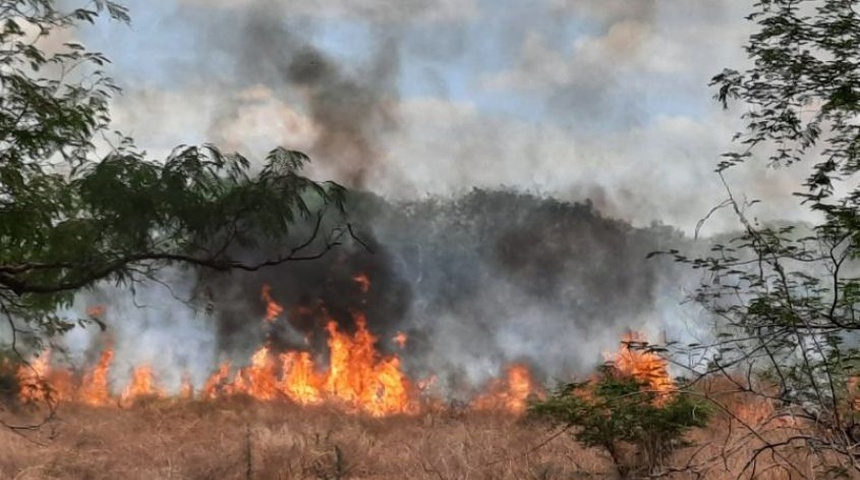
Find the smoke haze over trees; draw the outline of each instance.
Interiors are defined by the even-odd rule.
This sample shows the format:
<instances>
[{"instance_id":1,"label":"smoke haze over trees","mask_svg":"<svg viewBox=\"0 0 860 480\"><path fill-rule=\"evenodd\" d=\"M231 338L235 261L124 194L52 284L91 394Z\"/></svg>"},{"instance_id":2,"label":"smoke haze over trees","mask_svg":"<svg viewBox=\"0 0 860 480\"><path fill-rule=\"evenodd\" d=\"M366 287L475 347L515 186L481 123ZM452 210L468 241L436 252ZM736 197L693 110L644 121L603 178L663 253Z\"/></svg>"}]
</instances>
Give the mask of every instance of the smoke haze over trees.
<instances>
[{"instance_id":1,"label":"smoke haze over trees","mask_svg":"<svg viewBox=\"0 0 860 480\"><path fill-rule=\"evenodd\" d=\"M166 362L200 362L198 377L220 357L242 356L265 335L250 318L261 313L260 287L270 282L276 299L295 311L277 333L283 347L302 347L308 332L319 332L320 324L306 313L321 304L345 326L361 298L352 276L366 273L373 284L365 305L373 330L387 339L397 331L408 331L413 339L408 354L421 369L455 372L476 381L495 375L505 362L525 359L551 377L593 365L626 327L689 334L684 311L676 308L686 282L674 268L643 257L682 238L672 227L649 226L653 220L698 218L704 211L698 190L691 198L689 189L710 170L690 161L718 145L705 122L671 111L652 115L641 105L623 98L641 92L630 80L661 81L674 69L646 67L668 35L689 22L715 26L733 11L708 1L701 10L669 10L651 2L555 2L510 16L478 7L375 4L361 10L335 1L317 11L260 1L232 4L181 2L162 28L189 27L175 35L188 47L153 59L153 73L140 77L121 53L115 57L125 94L112 104L120 124L158 153L167 132L182 134L170 146L196 138L252 152L274 140L313 154L309 172L356 188L347 213L371 252L356 242L317 262L246 275L202 276L171 272L168 283L138 290L136 301L103 292L77 301L78 312L86 301L116 303L118 342L145 357L164 338L184 338L207 358L190 360L182 342L168 343L178 351L163 356ZM471 82L440 78L435 91L413 78L416 58L431 80L449 64L456 70L470 63L482 68ZM355 35L360 56L334 50L325 26L329 19ZM520 109L501 100L513 91L539 106L536 121L516 117ZM208 303L213 321L202 320L182 302L160 298L182 296ZM497 22L490 53L476 41L484 21ZM275 240L255 249L230 250L260 262L268 248L284 246ZM114 26L99 26L93 31L73 32L98 45ZM137 34L120 31L110 49L141 41ZM554 18L585 21L592 27L574 33ZM510 64L488 65L477 60L481 55L512 58ZM471 88L477 99L472 105L451 92ZM589 348L570 349L568 338L589 338ZM163 15L157 10L142 16L142 31L152 27L150 15ZM93 340L79 334L78 348ZM683 71L685 81L701 75ZM149 309L131 308L142 301Z\"/></svg>"},{"instance_id":2,"label":"smoke haze over trees","mask_svg":"<svg viewBox=\"0 0 860 480\"><path fill-rule=\"evenodd\" d=\"M648 253L684 242L682 234L669 226L636 227L601 215L591 204L572 204L505 190L476 190L460 198L394 204L372 194L354 192L347 198L352 220L360 227L356 234L370 245L371 252L356 244L315 262L205 279L203 288L213 295L221 348L248 354L259 342L262 333L251 319L263 315L265 305L258 301L261 285L269 284L278 302L294 307L281 334L284 347L301 348L308 332L319 342L325 342L321 334L325 318L315 308L319 305L349 329L353 309L360 308L367 314L372 330L386 340L401 331L409 334L410 346L404 354L407 366L417 373L464 375L474 383L495 375L510 361L527 361L543 374L558 377L592 368L625 328L646 328L647 324L656 334L673 322L663 319L683 296L677 286L684 273L671 262L645 259ZM353 277L364 272L372 284L365 300ZM570 338L595 339L595 345L571 348ZM394 344L384 340L383 347L393 350ZM685 328L680 318L673 328Z\"/></svg>"}]
</instances>

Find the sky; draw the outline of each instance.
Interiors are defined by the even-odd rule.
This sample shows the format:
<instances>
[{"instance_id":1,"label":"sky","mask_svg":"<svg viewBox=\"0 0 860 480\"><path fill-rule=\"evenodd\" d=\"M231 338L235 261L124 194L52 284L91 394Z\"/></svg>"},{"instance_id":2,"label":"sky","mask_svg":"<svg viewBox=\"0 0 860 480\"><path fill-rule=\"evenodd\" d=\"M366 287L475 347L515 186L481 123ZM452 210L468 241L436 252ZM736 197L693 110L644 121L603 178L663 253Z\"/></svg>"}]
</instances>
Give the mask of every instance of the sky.
<instances>
[{"instance_id":1,"label":"sky","mask_svg":"<svg viewBox=\"0 0 860 480\"><path fill-rule=\"evenodd\" d=\"M165 156L175 145L208 142L258 158L277 145L307 151L314 160L309 174L402 200L455 195L475 187L521 189L574 201L590 199L605 213L644 226L656 220L688 231L727 195L714 167L741 127L742 105L724 112L714 99L707 81L725 67L742 68L747 60L742 48L752 28L743 18L752 5L748 0L204 0L149 0L131 5L132 26L105 22L79 33L87 46L105 53L114 61L110 73L125 90L112 106L115 125L156 158ZM791 196L803 177L803 164L778 171L755 161L726 175L736 197L763 200L753 215L763 218L809 219ZM735 229L739 223L726 211L708 220L703 233Z\"/></svg>"}]
</instances>

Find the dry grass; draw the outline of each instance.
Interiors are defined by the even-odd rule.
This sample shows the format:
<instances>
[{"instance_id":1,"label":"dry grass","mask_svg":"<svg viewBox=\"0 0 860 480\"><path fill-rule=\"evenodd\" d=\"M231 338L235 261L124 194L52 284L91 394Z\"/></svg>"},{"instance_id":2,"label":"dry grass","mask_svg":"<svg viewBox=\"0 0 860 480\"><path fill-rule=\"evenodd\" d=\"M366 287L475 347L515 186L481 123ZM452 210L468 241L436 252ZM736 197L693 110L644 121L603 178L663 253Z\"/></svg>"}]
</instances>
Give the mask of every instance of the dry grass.
<instances>
[{"instance_id":1,"label":"dry grass","mask_svg":"<svg viewBox=\"0 0 860 480\"><path fill-rule=\"evenodd\" d=\"M228 402L180 402L154 401L126 409L89 408L67 404L59 409L53 423L28 438L0 429L0 479L120 479L124 480L181 479L404 479L541 479L614 478L612 466L600 451L584 449L565 433L550 440L554 431L546 425L498 414L439 411L418 416L378 419L346 414L332 408L304 408L282 404L260 404L238 399ZM674 466L682 468L690 458L700 463L710 458L718 458L706 467L705 478L736 478L756 444L755 439L740 443L742 432L728 433L728 418L717 418L712 428L692 433L691 438L697 445L677 453ZM765 456L755 478L772 479L790 478L784 469L772 468L782 460ZM799 468L810 468L808 459L794 458ZM693 478L687 472L678 474L676 478Z\"/></svg>"}]
</instances>

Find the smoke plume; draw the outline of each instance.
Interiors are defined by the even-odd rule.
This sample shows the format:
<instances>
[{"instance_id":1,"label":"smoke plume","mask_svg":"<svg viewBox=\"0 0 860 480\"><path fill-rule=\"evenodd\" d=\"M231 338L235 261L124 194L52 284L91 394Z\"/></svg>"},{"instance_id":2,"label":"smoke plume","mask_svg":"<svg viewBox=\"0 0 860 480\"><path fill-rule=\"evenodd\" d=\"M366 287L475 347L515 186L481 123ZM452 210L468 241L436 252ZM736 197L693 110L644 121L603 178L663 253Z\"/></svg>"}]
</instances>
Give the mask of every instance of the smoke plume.
<instances>
[{"instance_id":1,"label":"smoke plume","mask_svg":"<svg viewBox=\"0 0 860 480\"><path fill-rule=\"evenodd\" d=\"M645 260L649 251L693 245L684 235L726 194L711 170L739 124L710 103L706 85L714 67L743 61L744 6L710 0L683 2L580 0L484 7L478 2L427 1L311 2L208 2L181 0L175 17L189 24L188 42L202 52L175 59L165 76L181 86L165 92L151 86L131 91L117 103L119 123L145 133L138 141L156 151L188 140L175 133L193 131L202 138L256 157L278 143L310 153L314 177L336 180L355 190L348 203L349 218L365 245L350 243L314 262L292 263L259 272L222 275L186 272L137 291L153 309L131 309L132 301L114 292L101 299L81 297L79 304L101 302L113 307L111 328L121 344L143 356L159 345L158 362L187 365L200 380L221 360L242 361L268 337L277 349L301 349L325 356L324 322L330 318L349 331L356 311L364 313L383 350L394 350L393 335L408 333L403 365L414 375L438 374L451 393L498 375L506 362L525 361L546 381L591 369L627 327L689 340L704 324L685 324L698 313L678 305L697 278L663 259ZM742 170L733 185L766 196L772 213L786 213L793 172L776 183L772 171ZM260 326L266 305L260 298L264 284L286 311L272 326ZM716 214L712 220L718 231L731 230L735 223ZM264 249L232 252L238 257L261 258L268 252ZM72 342L88 346L93 339L78 333Z\"/></svg>"},{"instance_id":2,"label":"smoke plume","mask_svg":"<svg viewBox=\"0 0 860 480\"><path fill-rule=\"evenodd\" d=\"M328 174L349 187L362 188L366 186L368 175L384 175L385 151L381 143L385 135L397 128L395 80L398 68L397 44L391 32L381 34L366 64L353 71L339 64L311 43L306 32L277 13L278 9L268 2L253 5L244 15L229 18L229 26L218 24L206 32L208 46L232 60L238 83L248 85L264 84L275 95L300 101L313 124L313 137L308 150L323 168L323 174ZM228 103L215 119L209 131L216 136L226 128L222 123L234 117L248 99L240 97Z\"/></svg>"}]
</instances>

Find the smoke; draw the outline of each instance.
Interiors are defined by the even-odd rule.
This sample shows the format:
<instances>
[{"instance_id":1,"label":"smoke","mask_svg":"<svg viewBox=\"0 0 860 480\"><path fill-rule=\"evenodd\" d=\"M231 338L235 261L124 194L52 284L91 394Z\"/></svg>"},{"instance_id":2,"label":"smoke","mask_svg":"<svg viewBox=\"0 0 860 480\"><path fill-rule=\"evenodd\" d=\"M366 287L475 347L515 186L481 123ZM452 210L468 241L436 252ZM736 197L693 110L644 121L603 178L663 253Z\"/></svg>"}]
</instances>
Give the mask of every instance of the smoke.
<instances>
[{"instance_id":1,"label":"smoke","mask_svg":"<svg viewBox=\"0 0 860 480\"><path fill-rule=\"evenodd\" d=\"M165 281L184 301L167 300L166 286L151 283L137 293L159 307L157 316L131 307L116 290L100 301L114 306L113 332L127 349L155 355L165 370L177 362L194 370L195 379L204 378L221 359L240 363L268 337L277 349L306 349L324 357L324 323L331 318L348 331L357 312L364 313L383 350L394 351L393 335L402 331L410 335L403 362L413 375L438 374L452 393L497 375L508 361L525 361L547 380L591 369L627 327L684 339L701 334L701 323L688 329L684 318L699 315L678 305L696 277L664 260L644 259L650 251L691 245L677 229L652 223L655 219L688 232L726 194L711 170L739 123L710 106L706 83L715 65L736 65L742 55L744 2L730 5L718 1L682 2L579 0L481 8L476 2L426 1L392 2L206 2L181 0L177 18L189 19L189 44L205 54L186 54L165 77L183 80L177 89L131 91L117 104L118 118L144 135L137 139L157 152L182 141L175 132L190 132L253 157L277 144L308 151L314 160L311 173L356 189L348 205L350 218L369 249L349 244L312 263L292 263L259 272L222 275L187 273ZM780 215L792 181L775 182L772 173L745 169L736 180L740 188L763 193ZM272 326L263 326L263 284L288 311ZM232 252L239 257L256 258L266 255L265 249ZM735 224L714 217L715 229L725 231ZM372 284L366 293L355 276L366 275Z\"/></svg>"},{"instance_id":2,"label":"smoke","mask_svg":"<svg viewBox=\"0 0 860 480\"><path fill-rule=\"evenodd\" d=\"M118 352L114 381L124 385L134 365L152 363L160 383L175 389L186 370L198 387L223 360L241 367L265 341L276 350L309 350L321 364L327 361L325 324L333 319L341 330L352 331L356 313L364 315L383 352L398 354L411 378L438 377L437 385L452 397L467 395L474 388L500 375L511 362L526 362L541 381L566 379L592 371L628 328L643 331L655 339L665 333L673 339L692 340L691 333L683 330L680 285L691 285L689 272L666 259L645 259L650 251L691 244L674 228L658 225L642 229L602 215L589 203L574 204L508 190L476 190L462 197L395 203L365 192L350 195L351 220L363 227L356 233L369 248L349 243L316 261L291 263L255 272L218 273L168 270L159 282L149 281L137 286L132 296L122 287L104 286L80 298L70 313L83 312L88 306L104 305L108 333L78 329L66 339L75 364L92 363L108 337ZM263 322L267 307L260 294L267 284L273 299L286 308L274 323ZM266 254L266 246L254 251L233 251L234 257L252 260ZM392 340L401 331L409 336L404 350ZM370 281L367 289L359 275Z\"/></svg>"},{"instance_id":3,"label":"smoke","mask_svg":"<svg viewBox=\"0 0 860 480\"><path fill-rule=\"evenodd\" d=\"M615 128L627 128L642 124L643 97L637 95L639 89L637 77L651 61L649 47L655 38L659 20L657 3L652 0L596 2L588 1L554 2L548 10L568 21L576 17L590 21L593 32L582 36L568 45L554 46L553 31L536 28L527 30L518 52L512 52L518 60L514 66L503 73L489 76L486 81L489 88L520 91L533 95L544 104L547 114L561 123L574 125L579 132L606 129L610 124Z\"/></svg>"},{"instance_id":4,"label":"smoke","mask_svg":"<svg viewBox=\"0 0 860 480\"><path fill-rule=\"evenodd\" d=\"M214 22L205 33L209 48L222 53L231 60L236 73L234 79L240 84L251 85L264 84L275 97L282 96L300 101L315 128L308 150L328 174L349 187L364 188L370 175L383 175L385 154L382 142L385 136L397 128L396 113L397 96L395 82L398 66L398 51L395 32L380 33L374 49L366 63L351 71L312 44L309 37L311 33L282 16L273 2L259 2L240 15L229 17L229 26ZM230 128L223 123L236 117L240 109L257 99L240 96L225 104L209 129L215 140Z\"/></svg>"},{"instance_id":5,"label":"smoke","mask_svg":"<svg viewBox=\"0 0 860 480\"><path fill-rule=\"evenodd\" d=\"M401 200L461 194L473 187L493 189L503 185L579 202L598 194L603 211L641 227L657 219L691 233L697 221L726 195L712 169L742 126L738 112L722 112L711 99L710 77L725 66L742 67L746 60L742 48L751 26L742 19L750 5L709 0L690 2L551 0L541 3L506 2L490 9L473 2L425 1L405 2L373 1L354 3L335 0L308 3L259 1L209 2L183 0L149 28L164 28L187 43L167 45L153 53L151 67L160 82L140 88L137 78L116 105L116 119L156 156L178 144L209 140L257 159L276 144L311 152L311 174ZM764 200L768 215L808 220L790 193L802 175L797 170L775 173L755 164L733 171L735 194ZM709 222L710 233L737 227L735 219L717 215ZM112 48L129 34L119 30L110 36Z\"/></svg>"},{"instance_id":6,"label":"smoke","mask_svg":"<svg viewBox=\"0 0 860 480\"><path fill-rule=\"evenodd\" d=\"M351 220L362 227L357 233L370 248L351 244L311 263L288 264L261 271L202 277L199 286L214 299L214 322L220 350L236 358L246 357L263 342L260 320L265 314L259 291L268 284L275 300L289 309L266 333L279 349L306 349L325 356L325 323L334 319L342 330L352 330L355 313L365 314L370 329L379 337L381 350L400 354L414 379L435 374L452 394L495 377L511 362L527 362L542 379L563 378L592 369L628 327L658 333L676 320L665 316L670 311L679 312L680 291L671 292L671 285L682 280L682 271L664 260L646 260L647 253L685 242L678 230L658 225L642 229L603 216L590 204L573 204L516 192L476 190L462 197L425 201L392 203L371 194L353 193L350 198ZM407 348L402 351L391 340L399 331L408 334ZM367 277L370 287L366 290L359 276ZM671 308L662 302L671 297Z\"/></svg>"}]
</instances>

